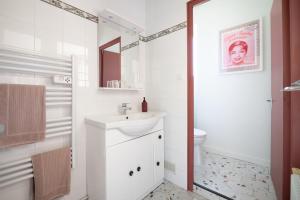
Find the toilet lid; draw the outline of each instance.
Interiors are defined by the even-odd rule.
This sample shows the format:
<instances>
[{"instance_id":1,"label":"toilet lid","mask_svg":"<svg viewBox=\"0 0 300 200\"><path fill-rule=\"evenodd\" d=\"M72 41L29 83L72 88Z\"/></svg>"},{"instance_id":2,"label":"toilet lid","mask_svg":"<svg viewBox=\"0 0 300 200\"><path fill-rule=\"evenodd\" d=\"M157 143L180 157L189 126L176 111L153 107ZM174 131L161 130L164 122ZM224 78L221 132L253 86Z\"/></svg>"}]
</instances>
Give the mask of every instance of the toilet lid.
<instances>
[{"instance_id":1,"label":"toilet lid","mask_svg":"<svg viewBox=\"0 0 300 200\"><path fill-rule=\"evenodd\" d=\"M203 137L207 135L208 134L204 131L199 129L194 129L194 137Z\"/></svg>"}]
</instances>

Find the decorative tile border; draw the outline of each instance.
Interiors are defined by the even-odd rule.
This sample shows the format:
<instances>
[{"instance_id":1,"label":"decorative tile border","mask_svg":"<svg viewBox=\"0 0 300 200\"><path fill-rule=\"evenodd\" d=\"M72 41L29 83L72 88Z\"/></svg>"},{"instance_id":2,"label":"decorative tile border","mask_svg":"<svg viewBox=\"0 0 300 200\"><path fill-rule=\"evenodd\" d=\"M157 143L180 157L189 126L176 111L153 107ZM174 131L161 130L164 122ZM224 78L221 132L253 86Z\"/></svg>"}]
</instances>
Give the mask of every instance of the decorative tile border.
<instances>
[{"instance_id":1,"label":"decorative tile border","mask_svg":"<svg viewBox=\"0 0 300 200\"><path fill-rule=\"evenodd\" d=\"M56 7L64 10L71 13L91 21L98 23L99 19L98 17L80 9L64 2L60 0L40 0L42 1ZM146 42L153 41L151 40L157 39L161 37L172 33L185 28L187 27L187 23L186 21L166 29L154 34L148 36L144 36L140 35L139 37L139 41ZM125 50L127 50L128 49L136 46L139 45L139 42L137 41L123 47L121 48Z\"/></svg>"},{"instance_id":2,"label":"decorative tile border","mask_svg":"<svg viewBox=\"0 0 300 200\"><path fill-rule=\"evenodd\" d=\"M40 0L42 1L49 4L59 8L76 15L86 19L92 21L96 23L98 23L98 17L82 10L71 5L63 2L59 0Z\"/></svg>"},{"instance_id":3,"label":"decorative tile border","mask_svg":"<svg viewBox=\"0 0 300 200\"><path fill-rule=\"evenodd\" d=\"M145 36L139 35L139 40L143 42L147 42L147 37Z\"/></svg>"},{"instance_id":4,"label":"decorative tile border","mask_svg":"<svg viewBox=\"0 0 300 200\"><path fill-rule=\"evenodd\" d=\"M125 46L121 48L121 51L124 51L137 46L139 45L139 40L137 41L132 43Z\"/></svg>"},{"instance_id":5,"label":"decorative tile border","mask_svg":"<svg viewBox=\"0 0 300 200\"><path fill-rule=\"evenodd\" d=\"M185 28L187 27L187 23L186 21L166 29L154 34L147 36L145 36L139 35L139 40L130 44L123 47L122 47L121 51L123 51L127 50L131 48L139 45L139 42L140 41L145 42L149 42L151 41L159 38L172 33Z\"/></svg>"},{"instance_id":6,"label":"decorative tile border","mask_svg":"<svg viewBox=\"0 0 300 200\"><path fill-rule=\"evenodd\" d=\"M140 40L144 42L148 42L161 37L172 33L185 28L187 27L187 22L185 22L187 21L183 22L172 27L166 29L159 32L146 37L142 36L140 36Z\"/></svg>"}]
</instances>

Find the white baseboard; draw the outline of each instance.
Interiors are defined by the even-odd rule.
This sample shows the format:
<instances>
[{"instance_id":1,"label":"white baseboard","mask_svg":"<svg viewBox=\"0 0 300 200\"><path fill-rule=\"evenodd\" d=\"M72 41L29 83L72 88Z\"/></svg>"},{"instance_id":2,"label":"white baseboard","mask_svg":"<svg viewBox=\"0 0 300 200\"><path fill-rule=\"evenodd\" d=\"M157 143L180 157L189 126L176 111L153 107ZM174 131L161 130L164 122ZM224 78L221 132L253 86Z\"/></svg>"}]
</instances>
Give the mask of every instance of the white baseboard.
<instances>
[{"instance_id":1,"label":"white baseboard","mask_svg":"<svg viewBox=\"0 0 300 200\"><path fill-rule=\"evenodd\" d=\"M245 161L259 165L267 167L270 167L270 160L266 160L259 158L254 157L242 154L237 153L229 152L223 149L216 148L211 146L204 145L204 149L209 152L230 157L241 160Z\"/></svg>"}]
</instances>

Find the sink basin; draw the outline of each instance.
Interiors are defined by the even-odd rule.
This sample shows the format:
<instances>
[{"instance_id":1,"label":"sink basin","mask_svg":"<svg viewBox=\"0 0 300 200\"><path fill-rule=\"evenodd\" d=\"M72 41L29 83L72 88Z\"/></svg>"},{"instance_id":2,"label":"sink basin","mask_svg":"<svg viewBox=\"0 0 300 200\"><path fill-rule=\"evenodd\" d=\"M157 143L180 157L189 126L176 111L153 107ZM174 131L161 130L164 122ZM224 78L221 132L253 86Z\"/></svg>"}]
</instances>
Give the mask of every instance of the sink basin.
<instances>
[{"instance_id":1,"label":"sink basin","mask_svg":"<svg viewBox=\"0 0 300 200\"><path fill-rule=\"evenodd\" d=\"M162 112L147 112L143 113L142 112L138 113L131 113L127 115L121 115L101 116L97 115L88 117L86 119L86 123L99 127L103 129L116 129L120 131L124 134L130 136L141 136L145 134L155 126L161 118L165 116L166 114Z\"/></svg>"}]
</instances>

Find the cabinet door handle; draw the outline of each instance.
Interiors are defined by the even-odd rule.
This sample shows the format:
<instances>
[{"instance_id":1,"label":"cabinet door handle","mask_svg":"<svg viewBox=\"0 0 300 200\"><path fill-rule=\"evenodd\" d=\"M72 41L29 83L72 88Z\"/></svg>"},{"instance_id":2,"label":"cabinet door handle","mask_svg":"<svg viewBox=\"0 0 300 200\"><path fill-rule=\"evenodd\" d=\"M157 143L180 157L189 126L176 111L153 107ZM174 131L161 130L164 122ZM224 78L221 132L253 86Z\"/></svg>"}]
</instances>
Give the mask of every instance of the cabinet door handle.
<instances>
[{"instance_id":1,"label":"cabinet door handle","mask_svg":"<svg viewBox=\"0 0 300 200\"><path fill-rule=\"evenodd\" d=\"M158 138L161 139L162 139L162 135L159 135Z\"/></svg>"},{"instance_id":2,"label":"cabinet door handle","mask_svg":"<svg viewBox=\"0 0 300 200\"><path fill-rule=\"evenodd\" d=\"M156 162L156 165L159 166L160 164L160 162Z\"/></svg>"},{"instance_id":3,"label":"cabinet door handle","mask_svg":"<svg viewBox=\"0 0 300 200\"><path fill-rule=\"evenodd\" d=\"M129 176L133 176L134 172L132 171L130 171L129 174Z\"/></svg>"},{"instance_id":4,"label":"cabinet door handle","mask_svg":"<svg viewBox=\"0 0 300 200\"><path fill-rule=\"evenodd\" d=\"M140 172L141 171L141 167L139 167L141 166L137 167L137 171Z\"/></svg>"}]
</instances>

